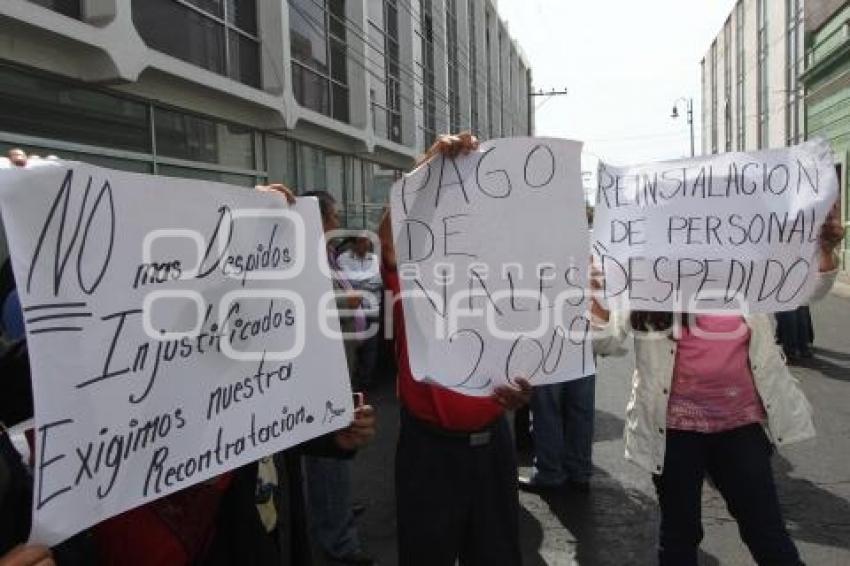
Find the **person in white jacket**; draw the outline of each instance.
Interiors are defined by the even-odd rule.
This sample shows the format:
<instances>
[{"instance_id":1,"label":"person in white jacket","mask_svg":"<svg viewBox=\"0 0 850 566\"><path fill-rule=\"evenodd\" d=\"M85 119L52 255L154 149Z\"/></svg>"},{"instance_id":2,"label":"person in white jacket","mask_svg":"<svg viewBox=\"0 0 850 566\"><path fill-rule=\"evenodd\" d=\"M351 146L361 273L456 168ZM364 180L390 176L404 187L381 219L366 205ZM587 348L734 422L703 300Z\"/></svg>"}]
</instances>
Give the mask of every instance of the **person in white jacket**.
<instances>
[{"instance_id":1,"label":"person in white jacket","mask_svg":"<svg viewBox=\"0 0 850 566\"><path fill-rule=\"evenodd\" d=\"M658 553L660 566L696 566L699 546L703 536L701 520L701 495L705 476L710 477L739 526L740 535L759 565L781 566L802 564L798 551L787 532L780 509L770 461L773 448L814 437L811 407L797 381L787 368L781 349L774 341L774 326L769 315L694 316L687 313L607 312L595 299L592 306L595 331L594 348L601 355L618 352L628 333L634 334L635 369L631 396L626 409L625 457L653 475L661 513ZM833 283L837 266L834 250L845 234L840 223L829 219L820 234L820 277L813 301L827 294Z\"/></svg>"}]
</instances>

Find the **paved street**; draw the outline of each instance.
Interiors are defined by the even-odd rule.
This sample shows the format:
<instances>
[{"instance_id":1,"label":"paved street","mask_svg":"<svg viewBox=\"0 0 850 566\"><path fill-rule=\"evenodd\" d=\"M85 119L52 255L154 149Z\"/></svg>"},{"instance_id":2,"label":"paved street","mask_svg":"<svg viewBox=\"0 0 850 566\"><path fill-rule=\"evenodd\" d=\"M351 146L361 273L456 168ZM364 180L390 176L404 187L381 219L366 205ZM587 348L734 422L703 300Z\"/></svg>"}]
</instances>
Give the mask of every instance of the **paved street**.
<instances>
[{"instance_id":1,"label":"paved street","mask_svg":"<svg viewBox=\"0 0 850 566\"><path fill-rule=\"evenodd\" d=\"M559 565L653 565L657 515L655 500L649 476L623 459L622 427L631 371L631 358L602 360L597 385L597 412L594 459L596 467L592 494L585 499L566 496L546 501L537 496L522 494L521 529L526 566ZM850 563L850 363L850 298L833 295L813 307L816 330L816 359L805 367L794 369L815 408L818 440L783 449L773 462L789 527L808 566L843 566ZM388 383L370 397L380 407L380 429L377 441L359 456L355 469L356 497L370 506L361 519L361 533L383 566L396 565L393 489L393 452L398 419L393 387ZM707 485L704 497L704 536L702 564L745 566L753 564L718 493Z\"/></svg>"}]
</instances>

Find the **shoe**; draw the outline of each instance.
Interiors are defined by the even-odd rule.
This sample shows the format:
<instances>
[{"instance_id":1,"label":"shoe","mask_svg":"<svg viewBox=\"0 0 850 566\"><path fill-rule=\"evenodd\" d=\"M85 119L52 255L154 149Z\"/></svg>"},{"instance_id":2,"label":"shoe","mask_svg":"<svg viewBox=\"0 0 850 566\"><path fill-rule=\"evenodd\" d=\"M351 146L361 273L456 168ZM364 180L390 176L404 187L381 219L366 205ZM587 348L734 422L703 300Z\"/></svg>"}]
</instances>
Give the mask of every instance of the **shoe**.
<instances>
[{"instance_id":1,"label":"shoe","mask_svg":"<svg viewBox=\"0 0 850 566\"><path fill-rule=\"evenodd\" d=\"M371 556L361 549L359 549L343 556L330 556L330 563L336 565L367 566L372 566L376 565L376 561Z\"/></svg>"},{"instance_id":2,"label":"shoe","mask_svg":"<svg viewBox=\"0 0 850 566\"><path fill-rule=\"evenodd\" d=\"M523 476L518 476L518 488L522 491L539 495L550 494L554 494L563 488L564 484L544 484L534 481L531 477Z\"/></svg>"},{"instance_id":3,"label":"shoe","mask_svg":"<svg viewBox=\"0 0 850 566\"><path fill-rule=\"evenodd\" d=\"M366 511L368 506L363 503L356 503L352 505L352 513L355 518L360 517Z\"/></svg>"},{"instance_id":4,"label":"shoe","mask_svg":"<svg viewBox=\"0 0 850 566\"><path fill-rule=\"evenodd\" d=\"M786 360L786 365L792 366L793 365L798 365L800 356L800 354L798 350L785 349L784 352Z\"/></svg>"},{"instance_id":5,"label":"shoe","mask_svg":"<svg viewBox=\"0 0 850 566\"><path fill-rule=\"evenodd\" d=\"M800 350L800 357L804 359L812 359L814 356L812 350L808 347L805 348Z\"/></svg>"}]
</instances>

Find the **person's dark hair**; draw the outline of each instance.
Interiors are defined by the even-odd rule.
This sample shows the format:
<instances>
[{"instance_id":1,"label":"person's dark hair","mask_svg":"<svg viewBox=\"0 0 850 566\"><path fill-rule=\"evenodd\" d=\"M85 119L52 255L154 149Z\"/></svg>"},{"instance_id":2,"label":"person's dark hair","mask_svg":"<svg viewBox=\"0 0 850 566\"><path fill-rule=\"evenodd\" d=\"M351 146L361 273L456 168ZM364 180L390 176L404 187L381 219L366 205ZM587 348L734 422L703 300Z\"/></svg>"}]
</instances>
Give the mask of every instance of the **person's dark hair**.
<instances>
[{"instance_id":1,"label":"person's dark hair","mask_svg":"<svg viewBox=\"0 0 850 566\"><path fill-rule=\"evenodd\" d=\"M336 199L328 192L323 190L307 191L301 195L303 197L316 197L318 200L320 209L320 213L323 219L327 219L336 204Z\"/></svg>"},{"instance_id":2,"label":"person's dark hair","mask_svg":"<svg viewBox=\"0 0 850 566\"><path fill-rule=\"evenodd\" d=\"M675 313L668 312L633 311L630 316L630 323L633 330L640 331L657 331L664 332L669 330L673 325ZM680 313L682 327L688 327L688 317L687 313Z\"/></svg>"}]
</instances>

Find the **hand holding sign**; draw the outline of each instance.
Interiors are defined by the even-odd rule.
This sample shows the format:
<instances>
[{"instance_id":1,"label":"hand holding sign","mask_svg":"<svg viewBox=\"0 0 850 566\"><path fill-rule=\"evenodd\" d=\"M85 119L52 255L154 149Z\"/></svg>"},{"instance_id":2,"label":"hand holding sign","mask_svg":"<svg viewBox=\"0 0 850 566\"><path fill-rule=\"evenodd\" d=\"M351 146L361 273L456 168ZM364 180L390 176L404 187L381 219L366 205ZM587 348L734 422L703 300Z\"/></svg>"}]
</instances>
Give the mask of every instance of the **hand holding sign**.
<instances>
[{"instance_id":1,"label":"hand holding sign","mask_svg":"<svg viewBox=\"0 0 850 566\"><path fill-rule=\"evenodd\" d=\"M416 379L433 382L467 395L486 396L493 394L506 405L521 405L526 392L516 387L517 378L525 376L531 384L551 383L582 377L594 372L586 297L588 234L580 171L580 144L563 140L523 138L489 141L475 151L476 141L472 136L442 139L433 150L439 154L399 181L392 189L392 226L394 248L385 243L383 260L390 268L395 260L401 282L405 324L412 373ZM381 229L383 242L389 229L386 218Z\"/></svg>"},{"instance_id":2,"label":"hand holding sign","mask_svg":"<svg viewBox=\"0 0 850 566\"><path fill-rule=\"evenodd\" d=\"M50 549L42 546L18 546L0 558L0 566L55 566L55 562L53 559Z\"/></svg>"},{"instance_id":3,"label":"hand holding sign","mask_svg":"<svg viewBox=\"0 0 850 566\"><path fill-rule=\"evenodd\" d=\"M361 405L355 408L353 421L349 427L335 433L335 440L337 445L344 450L353 451L365 446L374 438L376 422L374 408L370 405Z\"/></svg>"},{"instance_id":4,"label":"hand holding sign","mask_svg":"<svg viewBox=\"0 0 850 566\"><path fill-rule=\"evenodd\" d=\"M338 430L352 422L350 388L336 310L321 307L334 304L330 280L322 271L325 259L319 208L312 198L285 205L261 191L246 191L213 183L122 173L76 163L56 163L52 166L0 171L0 200L26 323L35 397L36 441L33 541L53 545L96 522L318 436ZM367 411L356 418L343 444L354 449L373 435L374 419ZM283 187L270 188L287 196Z\"/></svg>"},{"instance_id":5,"label":"hand holding sign","mask_svg":"<svg viewBox=\"0 0 850 566\"><path fill-rule=\"evenodd\" d=\"M521 408L525 406L530 402L532 387L528 380L523 378L515 378L516 387L506 385L498 386L494 391L491 398L508 411L513 411Z\"/></svg>"},{"instance_id":6,"label":"hand holding sign","mask_svg":"<svg viewBox=\"0 0 850 566\"><path fill-rule=\"evenodd\" d=\"M649 311L697 312L703 310L735 310L749 312L769 312L793 309L806 302L814 287L814 276L819 266L818 251L825 246L831 250L840 239L841 231L831 223L822 229L828 211L837 197L837 181L830 150L826 142L811 141L796 147L752 153L732 153L696 159L630 167L611 167L601 163L593 243L595 253L605 276L601 297L616 308Z\"/></svg>"},{"instance_id":7,"label":"hand holding sign","mask_svg":"<svg viewBox=\"0 0 850 566\"><path fill-rule=\"evenodd\" d=\"M832 255L838 246L841 244L845 237L846 231L840 220L840 201L837 200L827 216L821 231L819 239L820 248L825 255Z\"/></svg>"}]
</instances>

